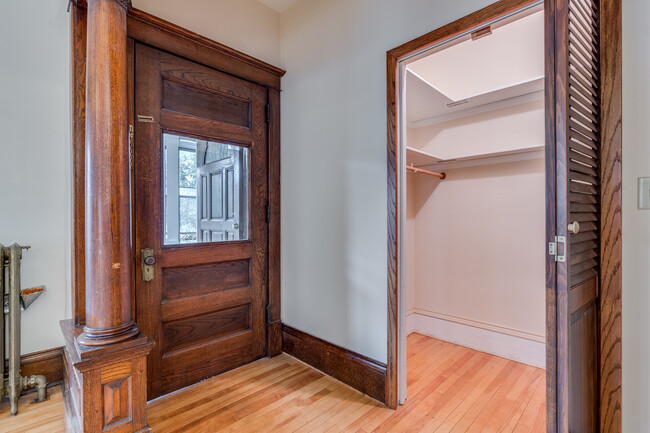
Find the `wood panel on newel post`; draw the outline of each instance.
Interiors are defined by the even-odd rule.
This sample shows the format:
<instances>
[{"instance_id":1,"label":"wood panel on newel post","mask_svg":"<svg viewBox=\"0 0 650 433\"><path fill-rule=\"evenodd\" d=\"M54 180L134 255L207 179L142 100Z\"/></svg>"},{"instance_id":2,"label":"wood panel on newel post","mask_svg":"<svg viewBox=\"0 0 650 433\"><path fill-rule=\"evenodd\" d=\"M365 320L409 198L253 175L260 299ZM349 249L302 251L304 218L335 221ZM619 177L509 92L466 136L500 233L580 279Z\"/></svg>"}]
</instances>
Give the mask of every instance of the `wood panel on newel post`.
<instances>
[{"instance_id":1,"label":"wood panel on newel post","mask_svg":"<svg viewBox=\"0 0 650 433\"><path fill-rule=\"evenodd\" d=\"M82 329L70 320L61 322L65 341L65 392L66 430L74 432L150 432L146 418L146 357L154 343L140 332L132 317L131 290L133 267L131 252L128 118L127 113L127 12L131 7L131 0L88 0L87 6L85 193L85 276L86 324Z\"/></svg>"}]
</instances>

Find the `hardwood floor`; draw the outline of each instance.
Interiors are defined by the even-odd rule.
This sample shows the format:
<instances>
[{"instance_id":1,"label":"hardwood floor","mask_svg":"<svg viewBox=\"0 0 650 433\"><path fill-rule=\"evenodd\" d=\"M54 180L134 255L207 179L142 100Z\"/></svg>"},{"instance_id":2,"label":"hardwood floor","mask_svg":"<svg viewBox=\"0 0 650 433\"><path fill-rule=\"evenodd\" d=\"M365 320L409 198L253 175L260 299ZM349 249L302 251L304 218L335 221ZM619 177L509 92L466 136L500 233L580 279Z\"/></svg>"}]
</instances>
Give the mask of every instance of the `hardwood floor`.
<instances>
[{"instance_id":1,"label":"hardwood floor","mask_svg":"<svg viewBox=\"0 0 650 433\"><path fill-rule=\"evenodd\" d=\"M494 432L545 433L545 375L543 370L413 333L408 338L408 401L396 411L389 410L370 398L284 354L275 358L262 360L150 402L148 409L149 424L155 433L224 432L355 432L359 433L382 432ZM63 415L61 391L52 390L50 400L39 405L29 404L34 395L23 396L18 417L10 417L7 400L0 404L0 432L63 433Z\"/></svg>"}]
</instances>

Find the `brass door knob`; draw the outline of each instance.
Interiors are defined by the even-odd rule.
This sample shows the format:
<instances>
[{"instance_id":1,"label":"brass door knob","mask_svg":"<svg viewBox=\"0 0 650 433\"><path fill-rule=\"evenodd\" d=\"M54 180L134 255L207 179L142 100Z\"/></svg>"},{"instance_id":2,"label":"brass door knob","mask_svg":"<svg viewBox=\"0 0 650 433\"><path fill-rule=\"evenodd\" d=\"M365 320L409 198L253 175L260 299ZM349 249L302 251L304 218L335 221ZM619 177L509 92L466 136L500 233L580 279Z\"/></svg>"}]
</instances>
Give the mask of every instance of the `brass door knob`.
<instances>
[{"instance_id":1,"label":"brass door knob","mask_svg":"<svg viewBox=\"0 0 650 433\"><path fill-rule=\"evenodd\" d=\"M155 264L155 260L156 261L154 256L149 256L144 259L144 263L149 266L151 266Z\"/></svg>"}]
</instances>

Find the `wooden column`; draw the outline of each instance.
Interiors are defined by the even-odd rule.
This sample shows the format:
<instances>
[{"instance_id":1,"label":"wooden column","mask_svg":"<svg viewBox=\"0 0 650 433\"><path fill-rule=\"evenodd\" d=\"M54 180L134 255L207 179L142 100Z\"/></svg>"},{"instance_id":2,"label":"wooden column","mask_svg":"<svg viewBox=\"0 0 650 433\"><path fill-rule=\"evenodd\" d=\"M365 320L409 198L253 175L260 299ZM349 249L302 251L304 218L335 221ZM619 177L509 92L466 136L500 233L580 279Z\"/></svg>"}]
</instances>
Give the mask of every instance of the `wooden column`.
<instances>
[{"instance_id":1,"label":"wooden column","mask_svg":"<svg viewBox=\"0 0 650 433\"><path fill-rule=\"evenodd\" d=\"M88 5L86 122L85 233L86 317L84 333L79 336L79 343L89 346L110 344L130 339L139 333L131 315L131 286L133 267L131 255L129 161L127 94L126 14L131 0L89 0Z\"/></svg>"},{"instance_id":2,"label":"wooden column","mask_svg":"<svg viewBox=\"0 0 650 433\"><path fill-rule=\"evenodd\" d=\"M66 430L74 432L150 432L146 419L146 357L154 343L140 332L132 317L131 292L133 265L131 260L130 163L127 105L127 13L131 6L130 0L87 0L85 181L85 278L86 320L85 327L75 326L71 320L62 321L62 328L65 339L65 394Z\"/></svg>"}]
</instances>

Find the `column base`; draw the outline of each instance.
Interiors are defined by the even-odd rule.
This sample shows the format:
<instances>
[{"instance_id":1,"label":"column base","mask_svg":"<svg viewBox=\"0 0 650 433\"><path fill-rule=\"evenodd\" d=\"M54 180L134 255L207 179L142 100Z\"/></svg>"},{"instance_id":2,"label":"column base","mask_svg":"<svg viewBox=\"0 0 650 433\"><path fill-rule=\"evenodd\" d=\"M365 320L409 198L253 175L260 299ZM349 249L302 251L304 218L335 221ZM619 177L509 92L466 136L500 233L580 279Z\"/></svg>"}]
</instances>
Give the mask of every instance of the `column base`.
<instances>
[{"instance_id":1,"label":"column base","mask_svg":"<svg viewBox=\"0 0 650 433\"><path fill-rule=\"evenodd\" d=\"M60 322L65 341L64 368L64 399L66 431L77 433L104 432L109 433L128 432L147 433L151 431L147 423L146 410L147 397L146 386L146 358L154 343L142 333L131 339L108 345L91 347L82 345L77 342L78 338L83 332L83 327L73 326L71 319Z\"/></svg>"},{"instance_id":2,"label":"column base","mask_svg":"<svg viewBox=\"0 0 650 433\"><path fill-rule=\"evenodd\" d=\"M80 345L93 347L111 345L131 339L140 334L139 328L132 320L131 322L123 326L117 328L96 330L86 327L83 328L83 333L77 337L77 341Z\"/></svg>"}]
</instances>

